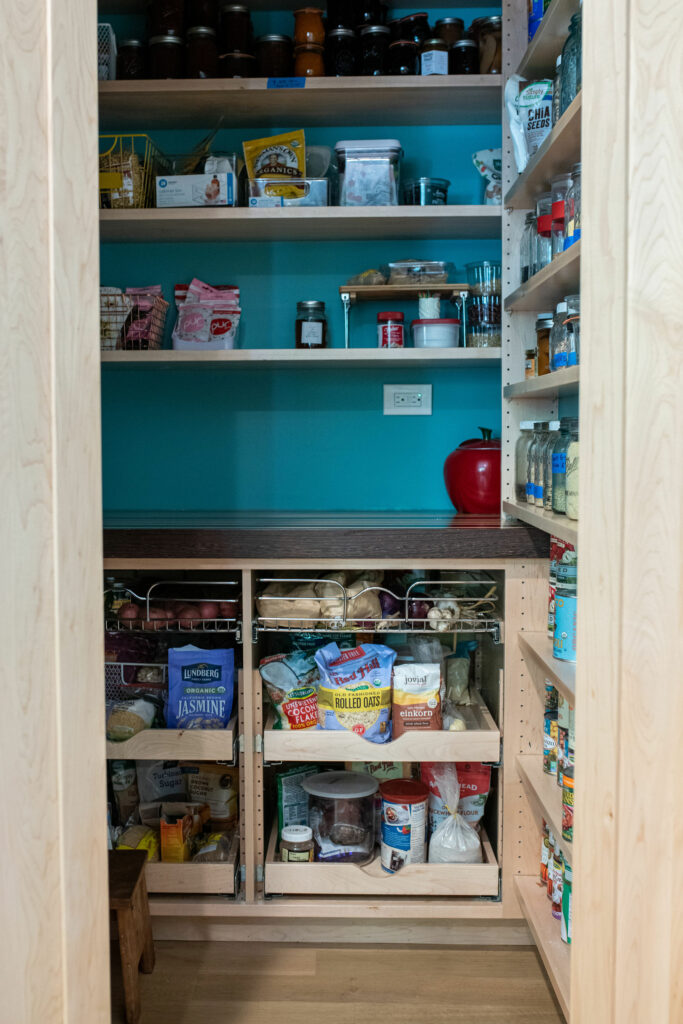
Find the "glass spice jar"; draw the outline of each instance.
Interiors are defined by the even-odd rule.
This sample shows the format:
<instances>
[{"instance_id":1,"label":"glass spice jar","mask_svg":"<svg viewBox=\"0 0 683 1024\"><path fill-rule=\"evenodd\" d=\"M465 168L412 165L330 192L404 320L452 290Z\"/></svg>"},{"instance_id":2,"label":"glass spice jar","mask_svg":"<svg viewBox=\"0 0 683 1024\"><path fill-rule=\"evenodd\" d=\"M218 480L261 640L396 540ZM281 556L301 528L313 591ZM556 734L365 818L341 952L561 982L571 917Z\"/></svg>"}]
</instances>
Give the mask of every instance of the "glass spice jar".
<instances>
[{"instance_id":1,"label":"glass spice jar","mask_svg":"<svg viewBox=\"0 0 683 1024\"><path fill-rule=\"evenodd\" d=\"M125 39L118 44L117 67L117 79L122 80L140 80L146 77L146 46L141 40L133 39Z\"/></svg>"},{"instance_id":2,"label":"glass spice jar","mask_svg":"<svg viewBox=\"0 0 683 1024\"><path fill-rule=\"evenodd\" d=\"M236 4L225 4L221 7L219 36L220 54L233 53L247 53L251 52L252 28L250 15L247 6Z\"/></svg>"},{"instance_id":3,"label":"glass spice jar","mask_svg":"<svg viewBox=\"0 0 683 1024\"><path fill-rule=\"evenodd\" d=\"M149 7L149 16L148 29L150 38L160 36L182 36L185 28L185 9L184 0L151 0Z\"/></svg>"},{"instance_id":4,"label":"glass spice jar","mask_svg":"<svg viewBox=\"0 0 683 1024\"><path fill-rule=\"evenodd\" d=\"M449 74L463 74L467 75L471 74L475 75L479 73L479 52L477 42L471 39L465 38L454 44L449 53Z\"/></svg>"},{"instance_id":5,"label":"glass spice jar","mask_svg":"<svg viewBox=\"0 0 683 1024\"><path fill-rule=\"evenodd\" d=\"M294 77L325 77L324 50L323 45L310 44L295 47L294 72Z\"/></svg>"},{"instance_id":6,"label":"glass spice jar","mask_svg":"<svg viewBox=\"0 0 683 1024\"><path fill-rule=\"evenodd\" d=\"M324 302L319 300L309 300L297 302L297 312L295 332L295 344L297 349L321 349L327 347L327 320Z\"/></svg>"},{"instance_id":7,"label":"glass spice jar","mask_svg":"<svg viewBox=\"0 0 683 1024\"><path fill-rule=\"evenodd\" d=\"M371 25L361 29L361 75L378 76L387 74L388 66L388 50L390 38L390 31L388 27L383 25Z\"/></svg>"},{"instance_id":8,"label":"glass spice jar","mask_svg":"<svg viewBox=\"0 0 683 1024\"><path fill-rule=\"evenodd\" d=\"M419 50L417 44L411 41L405 40L397 40L389 45L388 53L389 57L388 74L396 76L417 75L419 71Z\"/></svg>"},{"instance_id":9,"label":"glass spice jar","mask_svg":"<svg viewBox=\"0 0 683 1024\"><path fill-rule=\"evenodd\" d=\"M438 36L446 42L449 49L462 39L464 32L464 20L454 17L449 17L437 20L434 27L434 35Z\"/></svg>"},{"instance_id":10,"label":"glass spice jar","mask_svg":"<svg viewBox=\"0 0 683 1024\"><path fill-rule=\"evenodd\" d=\"M215 29L205 26L196 26L187 30L186 66L185 77L204 79L216 77L218 68L218 54Z\"/></svg>"},{"instance_id":11,"label":"glass spice jar","mask_svg":"<svg viewBox=\"0 0 683 1024\"><path fill-rule=\"evenodd\" d=\"M327 76L337 77L352 76L356 74L357 64L357 41L355 33L352 29L342 28L337 28L327 32L325 56L325 64Z\"/></svg>"},{"instance_id":12,"label":"glass spice jar","mask_svg":"<svg viewBox=\"0 0 683 1024\"><path fill-rule=\"evenodd\" d=\"M478 29L479 41L479 68L480 74L501 74L502 70L502 16L494 16L483 19Z\"/></svg>"},{"instance_id":13,"label":"glass spice jar","mask_svg":"<svg viewBox=\"0 0 683 1024\"><path fill-rule=\"evenodd\" d=\"M404 348L404 314L401 312L395 312L378 312L377 319L378 348Z\"/></svg>"},{"instance_id":14,"label":"glass spice jar","mask_svg":"<svg viewBox=\"0 0 683 1024\"><path fill-rule=\"evenodd\" d=\"M413 41L421 46L424 41L432 35L429 24L428 16L426 12L421 12L409 15L401 19L401 30L402 38L408 40Z\"/></svg>"},{"instance_id":15,"label":"glass spice jar","mask_svg":"<svg viewBox=\"0 0 683 1024\"><path fill-rule=\"evenodd\" d=\"M301 825L292 825L282 827L280 842L280 858L282 862L297 863L313 862L314 856L314 843L312 830L309 826Z\"/></svg>"},{"instance_id":16,"label":"glass spice jar","mask_svg":"<svg viewBox=\"0 0 683 1024\"><path fill-rule=\"evenodd\" d=\"M525 379L531 379L537 377L536 366L536 349L527 349L525 352Z\"/></svg>"},{"instance_id":17,"label":"glass spice jar","mask_svg":"<svg viewBox=\"0 0 683 1024\"><path fill-rule=\"evenodd\" d=\"M149 43L149 73L151 79L177 79L183 77L184 43L182 37L175 35L161 35L150 38Z\"/></svg>"},{"instance_id":18,"label":"glass spice jar","mask_svg":"<svg viewBox=\"0 0 683 1024\"><path fill-rule=\"evenodd\" d=\"M295 46L312 45L323 46L325 41L325 31L322 18L323 14L322 10L314 7L306 7L294 11L295 20L294 41Z\"/></svg>"},{"instance_id":19,"label":"glass spice jar","mask_svg":"<svg viewBox=\"0 0 683 1024\"><path fill-rule=\"evenodd\" d=\"M448 75L448 47L446 42L439 37L425 40L422 45L420 51L420 72L422 76L437 75Z\"/></svg>"},{"instance_id":20,"label":"glass spice jar","mask_svg":"<svg viewBox=\"0 0 683 1024\"><path fill-rule=\"evenodd\" d=\"M291 76L293 71L293 47L291 38L285 35L271 34L259 37L255 42L256 76L266 78L286 78Z\"/></svg>"},{"instance_id":21,"label":"glass spice jar","mask_svg":"<svg viewBox=\"0 0 683 1024\"><path fill-rule=\"evenodd\" d=\"M223 54L219 59L219 76L223 78L249 78L254 77L255 67L255 58L252 54L237 52Z\"/></svg>"},{"instance_id":22,"label":"glass spice jar","mask_svg":"<svg viewBox=\"0 0 683 1024\"><path fill-rule=\"evenodd\" d=\"M218 11L217 0L185 0L185 18L188 28L199 26L206 26L217 30L218 24Z\"/></svg>"}]
</instances>

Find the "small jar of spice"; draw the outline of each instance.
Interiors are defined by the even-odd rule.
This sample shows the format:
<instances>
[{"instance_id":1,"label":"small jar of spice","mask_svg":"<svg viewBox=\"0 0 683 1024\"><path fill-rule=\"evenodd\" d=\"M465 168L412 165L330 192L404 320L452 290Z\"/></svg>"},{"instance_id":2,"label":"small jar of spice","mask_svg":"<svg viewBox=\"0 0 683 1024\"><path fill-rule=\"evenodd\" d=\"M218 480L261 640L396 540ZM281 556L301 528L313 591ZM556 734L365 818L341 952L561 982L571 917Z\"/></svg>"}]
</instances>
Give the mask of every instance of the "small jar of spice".
<instances>
[{"instance_id":1,"label":"small jar of spice","mask_svg":"<svg viewBox=\"0 0 683 1024\"><path fill-rule=\"evenodd\" d=\"M280 842L280 858L282 862L313 862L314 856L314 843L312 830L309 826L299 825L283 826Z\"/></svg>"},{"instance_id":2,"label":"small jar of spice","mask_svg":"<svg viewBox=\"0 0 683 1024\"><path fill-rule=\"evenodd\" d=\"M296 349L321 349L327 347L327 320L324 302L319 300L309 300L297 302L297 313L295 335Z\"/></svg>"},{"instance_id":3,"label":"small jar of spice","mask_svg":"<svg viewBox=\"0 0 683 1024\"><path fill-rule=\"evenodd\" d=\"M380 312L377 317L378 343L379 348L404 348L404 314L401 312L395 312Z\"/></svg>"}]
</instances>

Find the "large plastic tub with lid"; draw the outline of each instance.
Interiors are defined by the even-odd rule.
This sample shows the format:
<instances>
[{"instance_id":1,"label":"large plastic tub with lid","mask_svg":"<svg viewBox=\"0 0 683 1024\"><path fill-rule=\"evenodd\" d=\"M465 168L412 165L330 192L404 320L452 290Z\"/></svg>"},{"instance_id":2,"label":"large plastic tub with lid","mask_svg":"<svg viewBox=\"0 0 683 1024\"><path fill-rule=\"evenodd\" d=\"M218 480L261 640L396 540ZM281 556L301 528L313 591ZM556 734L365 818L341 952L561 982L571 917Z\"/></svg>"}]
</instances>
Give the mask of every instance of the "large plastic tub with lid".
<instances>
[{"instance_id":1,"label":"large plastic tub with lid","mask_svg":"<svg viewBox=\"0 0 683 1024\"><path fill-rule=\"evenodd\" d=\"M336 143L335 148L339 169L339 206L389 206L398 205L399 195L400 163L403 152L400 142L394 139L373 140L343 140Z\"/></svg>"}]
</instances>

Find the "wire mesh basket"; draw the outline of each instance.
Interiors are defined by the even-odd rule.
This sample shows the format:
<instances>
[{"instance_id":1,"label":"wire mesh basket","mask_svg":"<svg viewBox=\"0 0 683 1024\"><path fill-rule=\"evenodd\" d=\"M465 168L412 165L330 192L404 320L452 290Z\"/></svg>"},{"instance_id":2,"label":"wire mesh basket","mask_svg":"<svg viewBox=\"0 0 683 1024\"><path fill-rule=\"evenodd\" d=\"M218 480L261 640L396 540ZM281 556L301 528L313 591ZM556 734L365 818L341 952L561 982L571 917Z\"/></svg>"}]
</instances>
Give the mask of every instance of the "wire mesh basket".
<instances>
[{"instance_id":1,"label":"wire mesh basket","mask_svg":"<svg viewBox=\"0 0 683 1024\"><path fill-rule=\"evenodd\" d=\"M107 209L153 207L156 175L168 173L172 165L148 135L144 134L126 135L100 135L99 174L100 207Z\"/></svg>"},{"instance_id":2,"label":"wire mesh basket","mask_svg":"<svg viewBox=\"0 0 683 1024\"><path fill-rule=\"evenodd\" d=\"M119 289L100 288L100 342L102 351L125 350L131 351L156 350L162 347L168 303L158 294L124 294Z\"/></svg>"},{"instance_id":3,"label":"wire mesh basket","mask_svg":"<svg viewBox=\"0 0 683 1024\"><path fill-rule=\"evenodd\" d=\"M116 77L116 65L117 51L115 34L111 25L107 23L98 23L98 80L103 81L114 80Z\"/></svg>"}]
</instances>

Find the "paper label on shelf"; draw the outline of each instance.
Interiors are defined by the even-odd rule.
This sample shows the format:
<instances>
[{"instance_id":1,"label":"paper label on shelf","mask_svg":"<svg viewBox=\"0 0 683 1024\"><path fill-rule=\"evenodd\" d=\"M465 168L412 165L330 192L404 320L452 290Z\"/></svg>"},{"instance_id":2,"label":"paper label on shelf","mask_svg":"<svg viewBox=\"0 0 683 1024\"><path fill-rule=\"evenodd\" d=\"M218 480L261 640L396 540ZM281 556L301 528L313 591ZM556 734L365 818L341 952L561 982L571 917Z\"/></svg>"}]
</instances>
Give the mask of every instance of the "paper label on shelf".
<instances>
[{"instance_id":1,"label":"paper label on shelf","mask_svg":"<svg viewBox=\"0 0 683 1024\"><path fill-rule=\"evenodd\" d=\"M267 79L267 89L296 89L305 88L306 82L306 77L293 77L281 78L275 77Z\"/></svg>"}]
</instances>

